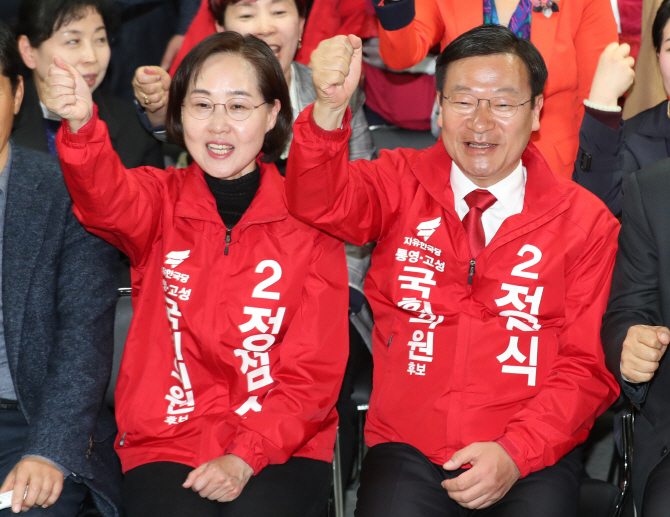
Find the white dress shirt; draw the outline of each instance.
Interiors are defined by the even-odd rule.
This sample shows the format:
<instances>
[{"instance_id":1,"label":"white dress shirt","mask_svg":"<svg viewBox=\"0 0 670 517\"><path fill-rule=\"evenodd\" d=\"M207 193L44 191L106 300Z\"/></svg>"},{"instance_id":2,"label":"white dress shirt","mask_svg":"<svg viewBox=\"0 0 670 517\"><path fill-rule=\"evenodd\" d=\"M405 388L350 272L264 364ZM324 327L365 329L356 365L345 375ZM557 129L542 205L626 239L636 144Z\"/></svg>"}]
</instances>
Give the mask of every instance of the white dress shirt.
<instances>
[{"instance_id":1,"label":"white dress shirt","mask_svg":"<svg viewBox=\"0 0 670 517\"><path fill-rule=\"evenodd\" d=\"M495 184L485 189L495 196L497 200L491 207L482 214L482 223L485 234L485 244L488 245L506 218L512 215L519 214L523 208L527 171L520 161L516 169L507 177ZM465 176L456 163L452 162L450 176L451 186L454 194L455 208L461 221L470 209L464 199L471 191L483 188L478 186Z\"/></svg>"}]
</instances>

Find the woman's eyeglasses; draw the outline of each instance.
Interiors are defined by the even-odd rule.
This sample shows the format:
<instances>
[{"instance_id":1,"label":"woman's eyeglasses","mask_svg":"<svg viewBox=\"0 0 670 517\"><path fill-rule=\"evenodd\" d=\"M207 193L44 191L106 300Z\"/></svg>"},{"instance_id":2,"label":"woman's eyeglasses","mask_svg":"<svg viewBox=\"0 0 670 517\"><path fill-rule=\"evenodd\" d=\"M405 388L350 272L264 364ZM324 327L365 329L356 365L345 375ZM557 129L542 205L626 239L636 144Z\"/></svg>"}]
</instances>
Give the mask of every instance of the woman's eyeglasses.
<instances>
[{"instance_id":1,"label":"woman's eyeglasses","mask_svg":"<svg viewBox=\"0 0 670 517\"><path fill-rule=\"evenodd\" d=\"M237 98L230 99L225 103L213 103L210 99L202 97L192 97L182 104L193 118L200 120L204 120L210 117L214 111L217 105L223 106L229 117L237 121L243 121L249 118L252 114L253 110L267 103L265 102L255 106L247 99Z\"/></svg>"}]
</instances>

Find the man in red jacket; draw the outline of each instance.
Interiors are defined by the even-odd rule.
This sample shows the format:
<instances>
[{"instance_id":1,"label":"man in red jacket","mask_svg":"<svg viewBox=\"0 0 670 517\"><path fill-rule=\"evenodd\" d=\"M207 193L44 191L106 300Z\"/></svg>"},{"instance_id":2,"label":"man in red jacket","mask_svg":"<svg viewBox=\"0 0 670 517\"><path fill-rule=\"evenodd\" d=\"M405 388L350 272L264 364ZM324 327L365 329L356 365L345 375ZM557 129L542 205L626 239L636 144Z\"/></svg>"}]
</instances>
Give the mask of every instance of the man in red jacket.
<instances>
[{"instance_id":1,"label":"man in red jacket","mask_svg":"<svg viewBox=\"0 0 670 517\"><path fill-rule=\"evenodd\" d=\"M609 290L619 223L601 202L576 184L555 178L537 149L529 143L531 132L538 130L546 68L536 47L501 26L482 26L469 31L450 44L438 58L436 74L442 141L424 151L402 149L381 153L379 160L348 162L346 142L350 131L347 102L360 77L361 41L353 35L324 41L311 57L318 100L296 120L287 177L288 206L294 215L344 240L358 244L377 241L365 288L375 315L374 350L374 386L367 420L366 441L371 448L364 462L356 517L419 517L477 515L563 517L576 515L582 470L579 446L586 438L594 420L618 395L618 386L605 367L599 329Z\"/></svg>"}]
</instances>

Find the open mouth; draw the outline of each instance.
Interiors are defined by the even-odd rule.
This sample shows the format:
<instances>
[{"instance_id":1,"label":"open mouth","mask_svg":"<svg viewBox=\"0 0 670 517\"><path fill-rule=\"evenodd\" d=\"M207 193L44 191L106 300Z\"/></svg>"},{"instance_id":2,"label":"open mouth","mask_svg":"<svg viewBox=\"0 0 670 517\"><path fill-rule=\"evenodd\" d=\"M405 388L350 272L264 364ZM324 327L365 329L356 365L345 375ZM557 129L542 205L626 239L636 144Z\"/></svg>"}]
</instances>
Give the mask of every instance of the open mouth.
<instances>
[{"instance_id":1,"label":"open mouth","mask_svg":"<svg viewBox=\"0 0 670 517\"><path fill-rule=\"evenodd\" d=\"M278 56L280 54L281 48L280 46L276 45L269 45L270 48L275 55L276 56Z\"/></svg>"},{"instance_id":2,"label":"open mouth","mask_svg":"<svg viewBox=\"0 0 670 517\"><path fill-rule=\"evenodd\" d=\"M83 77L89 87L93 86L95 83L97 79L97 74L85 74L87 75L83 75Z\"/></svg>"},{"instance_id":3,"label":"open mouth","mask_svg":"<svg viewBox=\"0 0 670 517\"><path fill-rule=\"evenodd\" d=\"M471 148L478 149L487 149L497 147L497 144L493 144L482 142L483 143L475 142L466 142L466 145Z\"/></svg>"},{"instance_id":4,"label":"open mouth","mask_svg":"<svg viewBox=\"0 0 670 517\"><path fill-rule=\"evenodd\" d=\"M227 145L221 144L216 144L210 143L206 145L210 152L218 156L223 156L229 154L235 147Z\"/></svg>"}]
</instances>

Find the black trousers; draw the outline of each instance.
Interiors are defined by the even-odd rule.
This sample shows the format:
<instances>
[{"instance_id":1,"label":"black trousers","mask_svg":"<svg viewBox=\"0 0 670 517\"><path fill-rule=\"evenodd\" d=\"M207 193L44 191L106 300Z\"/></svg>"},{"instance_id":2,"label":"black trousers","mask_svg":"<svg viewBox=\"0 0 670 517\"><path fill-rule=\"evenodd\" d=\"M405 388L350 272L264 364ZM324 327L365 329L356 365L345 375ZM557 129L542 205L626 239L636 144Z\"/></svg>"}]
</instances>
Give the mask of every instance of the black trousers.
<instances>
[{"instance_id":1,"label":"black trousers","mask_svg":"<svg viewBox=\"0 0 670 517\"><path fill-rule=\"evenodd\" d=\"M576 517L578 513L580 486L583 471L580 449L574 450L554 465L533 473L517 481L501 500L487 508L480 510L469 510L450 499L447 492L441 485L442 480L454 478L465 470L447 471L440 465L432 464L426 456L412 446L401 443L384 443L372 447L364 459L355 517L561 517Z\"/></svg>"},{"instance_id":2,"label":"black trousers","mask_svg":"<svg viewBox=\"0 0 670 517\"><path fill-rule=\"evenodd\" d=\"M642 517L667 517L670 511L670 462L668 459L670 455L666 455L664 459L659 462L651 472L646 482L644 492L642 504Z\"/></svg>"},{"instance_id":3,"label":"black trousers","mask_svg":"<svg viewBox=\"0 0 670 517\"><path fill-rule=\"evenodd\" d=\"M252 476L239 497L230 502L222 503L203 498L197 493L181 486L193 468L182 464L170 462L158 462L142 465L127 472L124 479L124 498L128 517L319 517L327 505L332 479L332 464L307 458L292 457L284 464L266 466L258 475Z\"/></svg>"}]
</instances>

